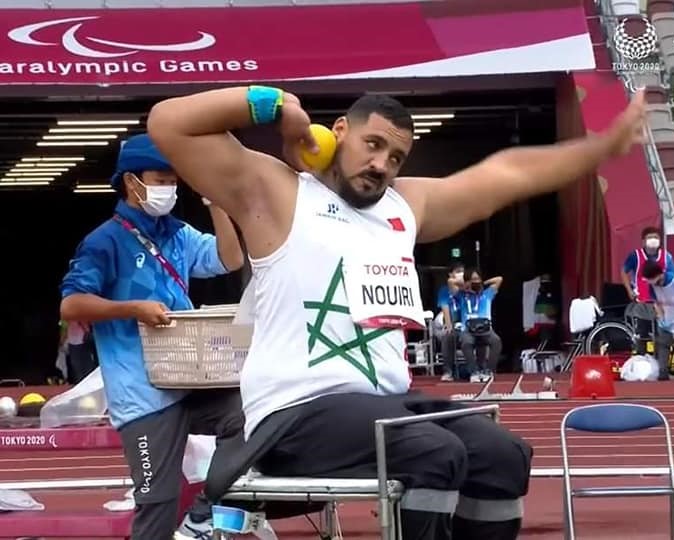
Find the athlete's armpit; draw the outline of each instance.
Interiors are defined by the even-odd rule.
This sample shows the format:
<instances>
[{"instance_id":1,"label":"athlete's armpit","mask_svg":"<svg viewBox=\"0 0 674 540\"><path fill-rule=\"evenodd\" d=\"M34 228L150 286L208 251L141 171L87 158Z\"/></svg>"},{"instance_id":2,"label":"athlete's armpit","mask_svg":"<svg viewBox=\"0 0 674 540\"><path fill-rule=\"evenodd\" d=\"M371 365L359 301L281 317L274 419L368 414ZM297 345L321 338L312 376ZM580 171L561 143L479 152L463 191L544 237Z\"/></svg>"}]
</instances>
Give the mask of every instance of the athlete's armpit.
<instances>
[{"instance_id":1,"label":"athlete's armpit","mask_svg":"<svg viewBox=\"0 0 674 540\"><path fill-rule=\"evenodd\" d=\"M162 124L148 125L150 134L161 151L173 165L177 173L190 187L226 212L241 228L249 253L256 258L263 257L271 253L286 240L291 227L297 189L297 174L284 163L272 156L247 149L230 133L209 135L187 136L168 129L158 129Z\"/></svg>"}]
</instances>

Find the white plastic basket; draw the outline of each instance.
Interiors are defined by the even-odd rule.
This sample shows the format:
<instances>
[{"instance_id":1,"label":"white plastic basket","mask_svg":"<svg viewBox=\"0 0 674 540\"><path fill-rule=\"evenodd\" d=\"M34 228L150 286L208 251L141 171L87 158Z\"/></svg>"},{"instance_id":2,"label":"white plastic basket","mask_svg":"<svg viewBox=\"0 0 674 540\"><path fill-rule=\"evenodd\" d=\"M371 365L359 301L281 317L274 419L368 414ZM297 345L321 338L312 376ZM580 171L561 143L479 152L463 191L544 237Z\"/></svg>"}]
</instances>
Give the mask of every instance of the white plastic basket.
<instances>
[{"instance_id":1,"label":"white plastic basket","mask_svg":"<svg viewBox=\"0 0 674 540\"><path fill-rule=\"evenodd\" d=\"M168 313L172 324L159 327L150 327L139 322L139 329L147 372L151 383L158 388L191 389L238 387L240 380L240 373L246 358L252 337L253 325L233 325L232 321L236 313L237 305L225 306L213 306L206 309L175 312Z\"/></svg>"}]
</instances>

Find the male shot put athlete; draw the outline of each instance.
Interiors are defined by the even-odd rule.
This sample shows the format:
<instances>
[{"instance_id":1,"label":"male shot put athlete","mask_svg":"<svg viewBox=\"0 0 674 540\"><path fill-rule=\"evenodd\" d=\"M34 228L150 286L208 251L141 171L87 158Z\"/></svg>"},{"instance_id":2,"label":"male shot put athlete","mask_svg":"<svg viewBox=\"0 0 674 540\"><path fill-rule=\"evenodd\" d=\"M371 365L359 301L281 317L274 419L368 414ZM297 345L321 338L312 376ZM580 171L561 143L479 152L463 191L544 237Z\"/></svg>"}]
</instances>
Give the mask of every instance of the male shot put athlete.
<instances>
[{"instance_id":1,"label":"male shot put athlete","mask_svg":"<svg viewBox=\"0 0 674 540\"><path fill-rule=\"evenodd\" d=\"M418 281L413 261L414 243L442 240L514 202L562 188L589 173L604 161L627 152L641 138L645 103L641 92L604 133L549 146L511 148L494 154L478 164L445 178L397 178L398 173L413 145L413 121L407 110L395 99L379 95L362 96L332 127L339 147L330 168L310 174L299 158L301 145L316 151L308 116L295 95L271 87L237 87L166 100L154 106L147 123L150 135L189 185L229 213L243 231L256 283L255 331L241 382L248 446L257 448L250 458L263 473L282 476L376 477L373 427L375 419L452 408L452 403L409 393L410 381L404 355L403 328L424 323ZM448 422L407 425L390 431L387 450L390 477L403 481L409 494L403 517L403 536L407 539L450 538L449 491L461 491L451 524L454 539L516 539L521 521L521 497L527 493L532 450L526 442L484 417L468 417ZM289 165L271 156L245 148L231 133L235 129L276 122L284 143ZM360 293L370 285L413 290L413 303L396 302L393 295L375 303ZM374 265L401 265L408 271L374 276L366 270ZM212 497L227 488L214 474L208 489ZM232 457L216 453L211 472L227 463Z\"/></svg>"}]
</instances>

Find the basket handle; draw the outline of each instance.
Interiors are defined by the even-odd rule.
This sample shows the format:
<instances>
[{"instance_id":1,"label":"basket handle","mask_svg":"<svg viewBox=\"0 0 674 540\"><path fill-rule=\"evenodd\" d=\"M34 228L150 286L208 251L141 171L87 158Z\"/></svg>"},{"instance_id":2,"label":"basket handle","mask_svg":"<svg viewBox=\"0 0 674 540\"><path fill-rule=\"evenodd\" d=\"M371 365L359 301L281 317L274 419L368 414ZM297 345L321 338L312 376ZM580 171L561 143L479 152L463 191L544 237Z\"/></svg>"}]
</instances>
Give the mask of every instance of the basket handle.
<instances>
[{"instance_id":1,"label":"basket handle","mask_svg":"<svg viewBox=\"0 0 674 540\"><path fill-rule=\"evenodd\" d=\"M171 319L221 319L224 317L233 317L234 313L222 311L216 309L208 309L204 310L195 310L175 311L167 312L166 315Z\"/></svg>"},{"instance_id":2,"label":"basket handle","mask_svg":"<svg viewBox=\"0 0 674 540\"><path fill-rule=\"evenodd\" d=\"M158 329L165 328L173 328L177 326L177 321L175 320L171 320L168 324L154 326Z\"/></svg>"}]
</instances>

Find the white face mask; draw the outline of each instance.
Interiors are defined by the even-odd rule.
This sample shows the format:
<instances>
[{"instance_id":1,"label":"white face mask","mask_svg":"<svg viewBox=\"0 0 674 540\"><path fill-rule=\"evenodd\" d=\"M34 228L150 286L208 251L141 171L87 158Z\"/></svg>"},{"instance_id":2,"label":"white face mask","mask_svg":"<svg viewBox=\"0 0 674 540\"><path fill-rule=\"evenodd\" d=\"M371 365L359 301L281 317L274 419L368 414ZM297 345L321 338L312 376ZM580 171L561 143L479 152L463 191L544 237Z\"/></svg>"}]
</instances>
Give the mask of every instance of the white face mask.
<instances>
[{"instance_id":1,"label":"white face mask","mask_svg":"<svg viewBox=\"0 0 674 540\"><path fill-rule=\"evenodd\" d=\"M159 217L169 214L175 206L177 199L177 186L173 185L163 186L146 185L136 177L134 176L137 182L144 186L146 193L146 201L139 200L139 202L144 211L149 215L153 217Z\"/></svg>"},{"instance_id":2,"label":"white face mask","mask_svg":"<svg viewBox=\"0 0 674 540\"><path fill-rule=\"evenodd\" d=\"M645 247L649 249L658 249L660 246L660 240L657 238L647 238L645 242Z\"/></svg>"}]
</instances>

